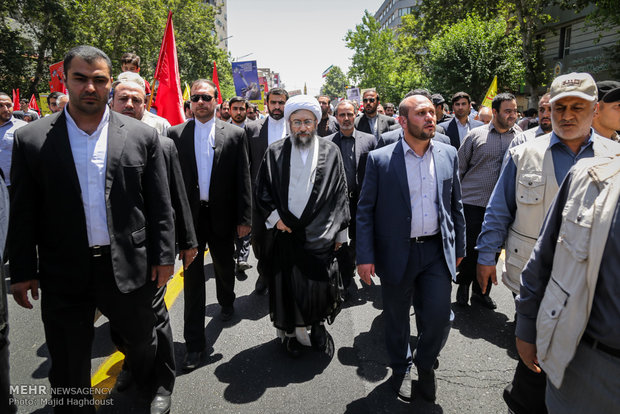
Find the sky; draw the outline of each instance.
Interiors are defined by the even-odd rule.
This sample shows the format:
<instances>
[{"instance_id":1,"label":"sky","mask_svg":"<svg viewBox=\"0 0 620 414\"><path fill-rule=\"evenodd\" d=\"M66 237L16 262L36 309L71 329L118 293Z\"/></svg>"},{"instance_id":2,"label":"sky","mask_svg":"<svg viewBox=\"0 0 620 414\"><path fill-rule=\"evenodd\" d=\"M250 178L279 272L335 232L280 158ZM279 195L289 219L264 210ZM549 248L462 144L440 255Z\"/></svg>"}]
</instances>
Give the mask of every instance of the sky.
<instances>
[{"instance_id":1,"label":"sky","mask_svg":"<svg viewBox=\"0 0 620 414\"><path fill-rule=\"evenodd\" d=\"M267 67L279 74L287 90L303 89L306 82L309 95L318 95L323 84L322 72L331 65L339 66L346 75L354 52L346 47L344 37L349 29L353 30L361 22L366 8L373 16L383 0L315 0L311 1L293 0L227 0L228 30L228 49L233 60L243 61L256 60L258 67Z\"/></svg>"}]
</instances>

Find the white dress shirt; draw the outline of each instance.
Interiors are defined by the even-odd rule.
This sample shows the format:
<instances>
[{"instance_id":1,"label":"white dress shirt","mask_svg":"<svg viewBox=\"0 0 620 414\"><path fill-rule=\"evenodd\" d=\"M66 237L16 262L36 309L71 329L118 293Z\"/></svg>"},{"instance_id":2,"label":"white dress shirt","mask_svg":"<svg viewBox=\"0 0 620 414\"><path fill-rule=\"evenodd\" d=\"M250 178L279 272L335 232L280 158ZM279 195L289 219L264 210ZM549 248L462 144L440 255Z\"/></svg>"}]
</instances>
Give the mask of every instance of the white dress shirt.
<instances>
[{"instance_id":1,"label":"white dress shirt","mask_svg":"<svg viewBox=\"0 0 620 414\"><path fill-rule=\"evenodd\" d=\"M209 193L214 154L215 144L214 140L215 136L215 117L205 123L195 120L195 124L194 143L199 185L200 201L209 201Z\"/></svg>"},{"instance_id":2,"label":"white dress shirt","mask_svg":"<svg viewBox=\"0 0 620 414\"><path fill-rule=\"evenodd\" d=\"M28 123L12 116L9 120L0 126L0 167L4 173L6 186L10 186L10 173L14 135L14 131L19 128L28 124Z\"/></svg>"},{"instance_id":3,"label":"white dress shirt","mask_svg":"<svg viewBox=\"0 0 620 414\"><path fill-rule=\"evenodd\" d=\"M458 130L460 142L462 143L464 139L467 135L471 129L470 119L468 118L466 123L464 125L457 119L456 118L456 123Z\"/></svg>"},{"instance_id":4,"label":"white dress shirt","mask_svg":"<svg viewBox=\"0 0 620 414\"><path fill-rule=\"evenodd\" d=\"M81 190L86 220L89 246L109 245L110 241L107 223L105 196L105 191L107 156L109 113L108 106L96 130L90 135L79 128L70 115L68 109L64 109L67 121L67 128L70 145Z\"/></svg>"},{"instance_id":5,"label":"white dress shirt","mask_svg":"<svg viewBox=\"0 0 620 414\"><path fill-rule=\"evenodd\" d=\"M275 142L285 137L287 133L286 128L286 123L284 118L276 120L269 116L268 121L268 146Z\"/></svg>"}]
</instances>

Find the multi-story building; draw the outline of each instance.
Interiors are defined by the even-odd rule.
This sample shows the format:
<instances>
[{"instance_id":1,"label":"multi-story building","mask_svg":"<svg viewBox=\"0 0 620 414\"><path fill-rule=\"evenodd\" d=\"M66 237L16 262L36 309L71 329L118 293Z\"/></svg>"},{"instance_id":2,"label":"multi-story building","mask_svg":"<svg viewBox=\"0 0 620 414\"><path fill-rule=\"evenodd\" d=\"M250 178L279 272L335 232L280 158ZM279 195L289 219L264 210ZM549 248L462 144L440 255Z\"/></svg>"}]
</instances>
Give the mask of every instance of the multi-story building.
<instances>
[{"instance_id":1,"label":"multi-story building","mask_svg":"<svg viewBox=\"0 0 620 414\"><path fill-rule=\"evenodd\" d=\"M215 7L218 11L215 17L215 29L219 43L218 44L219 47L225 50L228 50L228 39L229 37L227 33L227 0L207 0L208 3Z\"/></svg>"},{"instance_id":2,"label":"multi-story building","mask_svg":"<svg viewBox=\"0 0 620 414\"><path fill-rule=\"evenodd\" d=\"M597 80L613 79L613 72L618 70L620 63L614 60L610 51L620 39L620 27L611 27L601 30L586 19L592 12L594 6L590 6L577 14L571 10L563 10L558 7L550 8L549 13L555 21L540 28L538 36L544 38L545 42L544 58L548 67L553 69L553 76L573 72L588 72Z\"/></svg>"},{"instance_id":3,"label":"multi-story building","mask_svg":"<svg viewBox=\"0 0 620 414\"><path fill-rule=\"evenodd\" d=\"M382 4L374 16L382 29L389 28L394 29L400 25L401 17L412 12L415 6L419 4L422 0L384 0Z\"/></svg>"}]
</instances>

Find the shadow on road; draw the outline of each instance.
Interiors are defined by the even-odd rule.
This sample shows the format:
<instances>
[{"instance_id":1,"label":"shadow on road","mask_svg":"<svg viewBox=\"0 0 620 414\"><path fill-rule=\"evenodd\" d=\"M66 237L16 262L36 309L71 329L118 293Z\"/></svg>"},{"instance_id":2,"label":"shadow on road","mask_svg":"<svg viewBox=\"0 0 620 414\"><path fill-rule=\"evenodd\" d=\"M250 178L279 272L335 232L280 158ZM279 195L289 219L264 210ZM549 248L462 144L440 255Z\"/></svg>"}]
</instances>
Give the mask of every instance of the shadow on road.
<instances>
[{"instance_id":1,"label":"shadow on road","mask_svg":"<svg viewBox=\"0 0 620 414\"><path fill-rule=\"evenodd\" d=\"M230 361L220 365L215 370L215 374L219 381L228 384L223 395L224 399L235 404L243 404L252 402L257 400L265 393L268 388L284 388L290 384L298 384L310 381L316 376L322 373L329 364L332 358L329 354L315 351L310 348L305 348L300 358L293 360L286 353L278 338L269 342L245 350L234 356Z\"/></svg>"},{"instance_id":2,"label":"shadow on road","mask_svg":"<svg viewBox=\"0 0 620 414\"><path fill-rule=\"evenodd\" d=\"M506 350L508 356L516 360L518 356L515 345L514 334L514 323L510 321L506 315L501 313L486 309L476 305L470 306L459 306L454 303L452 307L455 314L455 318L452 329L456 329L464 336L468 338L476 339L480 338L496 346Z\"/></svg>"}]
</instances>

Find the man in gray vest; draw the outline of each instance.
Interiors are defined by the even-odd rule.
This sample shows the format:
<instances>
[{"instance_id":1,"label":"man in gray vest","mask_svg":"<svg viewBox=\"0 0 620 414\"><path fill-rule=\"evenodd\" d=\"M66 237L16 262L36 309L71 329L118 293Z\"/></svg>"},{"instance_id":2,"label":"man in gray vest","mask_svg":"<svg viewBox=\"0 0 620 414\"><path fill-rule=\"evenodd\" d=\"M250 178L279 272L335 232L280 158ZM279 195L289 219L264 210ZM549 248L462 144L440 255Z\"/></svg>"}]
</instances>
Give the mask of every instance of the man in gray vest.
<instances>
[{"instance_id":1,"label":"man in gray vest","mask_svg":"<svg viewBox=\"0 0 620 414\"><path fill-rule=\"evenodd\" d=\"M477 279L484 292L490 279L496 285L495 257L505 243L506 249L505 269L502 280L515 296L519 293L519 278L536 242L546 214L567 172L579 159L615 153L620 149L619 145L594 133L590 126L596 109L597 89L593 79L588 73L572 73L557 77L551 85L550 94L552 132L509 149L504 167L487 207L482 228L477 244L478 256ZM544 374L532 373L520 360L513 381L505 390L504 397L510 409L517 413L533 413L544 412L544 395L546 383Z\"/></svg>"}]
</instances>

